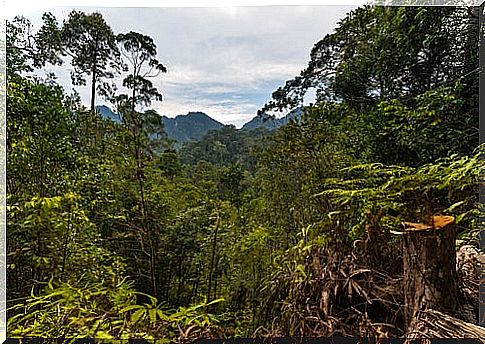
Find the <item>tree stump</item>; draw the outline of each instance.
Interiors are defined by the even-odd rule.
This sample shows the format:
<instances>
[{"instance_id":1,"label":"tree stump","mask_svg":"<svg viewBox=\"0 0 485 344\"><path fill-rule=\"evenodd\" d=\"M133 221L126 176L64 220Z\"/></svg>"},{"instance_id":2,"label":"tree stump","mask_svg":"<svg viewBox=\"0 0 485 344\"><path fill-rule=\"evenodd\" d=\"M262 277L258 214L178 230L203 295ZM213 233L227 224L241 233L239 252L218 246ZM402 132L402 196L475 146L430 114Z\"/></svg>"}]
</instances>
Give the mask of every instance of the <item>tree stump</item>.
<instances>
[{"instance_id":1,"label":"tree stump","mask_svg":"<svg viewBox=\"0 0 485 344\"><path fill-rule=\"evenodd\" d=\"M457 280L455 243L456 237L456 230L454 226L454 216L433 216L430 224L424 224L404 222L403 243L404 277L405 317L406 326L410 325L418 311L429 308L453 314L457 309L458 284Z\"/></svg>"}]
</instances>

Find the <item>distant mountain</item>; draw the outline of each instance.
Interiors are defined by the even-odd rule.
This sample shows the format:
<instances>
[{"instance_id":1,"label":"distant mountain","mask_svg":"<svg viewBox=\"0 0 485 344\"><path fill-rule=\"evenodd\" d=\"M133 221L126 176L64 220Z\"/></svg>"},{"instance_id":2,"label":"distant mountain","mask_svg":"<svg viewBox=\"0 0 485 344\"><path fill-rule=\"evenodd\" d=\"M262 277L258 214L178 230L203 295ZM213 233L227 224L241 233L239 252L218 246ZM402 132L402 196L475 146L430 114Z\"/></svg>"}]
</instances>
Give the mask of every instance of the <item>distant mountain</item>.
<instances>
[{"instance_id":1,"label":"distant mountain","mask_svg":"<svg viewBox=\"0 0 485 344\"><path fill-rule=\"evenodd\" d=\"M176 141L175 146L179 147L184 143L190 141L199 141L208 131L222 129L224 125L210 117L206 114L201 112L190 112L185 115L180 115L173 118L162 116L162 122L166 133L169 138ZM247 122L242 128L242 130L251 130L260 128L264 128L270 130L274 130L288 123L290 119L299 120L303 112L302 108L296 108L290 112L285 116L281 118L273 118L265 113L259 116L254 117L251 121ZM106 105L96 106L97 111L105 118L121 124L121 119L119 115L115 113Z\"/></svg>"},{"instance_id":2,"label":"distant mountain","mask_svg":"<svg viewBox=\"0 0 485 344\"><path fill-rule=\"evenodd\" d=\"M103 118L110 119L115 122L120 123L121 123L121 119L119 115L113 112L109 107L104 105L99 105L101 106L96 106L96 110L101 114Z\"/></svg>"},{"instance_id":3,"label":"distant mountain","mask_svg":"<svg viewBox=\"0 0 485 344\"><path fill-rule=\"evenodd\" d=\"M204 113L200 112L190 112L186 115L180 115L173 118L169 118L165 116L161 116L165 131L170 139L176 140L178 144L181 144L188 141L199 141L209 130L216 130L225 126L223 124L213 119Z\"/></svg>"},{"instance_id":4,"label":"distant mountain","mask_svg":"<svg viewBox=\"0 0 485 344\"><path fill-rule=\"evenodd\" d=\"M280 126L279 119L273 118L269 115L265 113L262 114L255 117L251 120L243 125L242 129L245 130L252 130L258 128L265 128L269 130L272 130L276 129Z\"/></svg>"},{"instance_id":5,"label":"distant mountain","mask_svg":"<svg viewBox=\"0 0 485 344\"><path fill-rule=\"evenodd\" d=\"M303 111L301 107L295 109L290 112L285 116L281 118L272 118L269 114L264 113L255 117L250 121L245 124L242 128L244 130L250 130L258 128L265 128L269 130L273 130L278 128L288 123L292 119L297 121L301 118Z\"/></svg>"},{"instance_id":6,"label":"distant mountain","mask_svg":"<svg viewBox=\"0 0 485 344\"><path fill-rule=\"evenodd\" d=\"M204 113L200 112L190 112L186 115L180 115L173 118L162 116L162 122L166 133L169 138L176 141L176 146L179 146L183 143L189 141L199 141L209 130L216 130L225 126L223 124L213 119ZM97 111L105 118L121 124L121 119L119 115L115 113L108 107L104 105L96 107Z\"/></svg>"}]
</instances>

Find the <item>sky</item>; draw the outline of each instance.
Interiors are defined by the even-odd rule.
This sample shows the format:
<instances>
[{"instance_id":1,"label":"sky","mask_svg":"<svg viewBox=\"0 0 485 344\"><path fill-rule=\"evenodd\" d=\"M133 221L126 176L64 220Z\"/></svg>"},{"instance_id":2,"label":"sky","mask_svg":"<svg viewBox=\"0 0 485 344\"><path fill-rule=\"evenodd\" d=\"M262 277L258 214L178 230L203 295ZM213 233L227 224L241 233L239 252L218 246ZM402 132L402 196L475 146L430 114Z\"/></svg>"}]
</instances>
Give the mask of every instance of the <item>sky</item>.
<instances>
[{"instance_id":1,"label":"sky","mask_svg":"<svg viewBox=\"0 0 485 344\"><path fill-rule=\"evenodd\" d=\"M115 33L135 31L151 36L158 48L158 59L168 68L168 73L161 74L152 81L164 96L163 102L154 102L151 107L161 115L171 117L186 114L190 111L200 111L225 124L232 124L239 128L255 116L258 109L271 99L271 94L287 80L297 75L306 67L311 49L315 43L333 30L338 21L357 5L334 6L321 6L199 7L130 8L122 7L53 7L25 9L21 13L36 25L40 25L42 12L51 11L61 22L73 8L89 13L96 11L101 13ZM54 71L69 94L72 90L69 65L65 64L61 67L47 66L47 71ZM75 86L84 104L89 105L89 87ZM106 104L99 96L96 103Z\"/></svg>"}]
</instances>

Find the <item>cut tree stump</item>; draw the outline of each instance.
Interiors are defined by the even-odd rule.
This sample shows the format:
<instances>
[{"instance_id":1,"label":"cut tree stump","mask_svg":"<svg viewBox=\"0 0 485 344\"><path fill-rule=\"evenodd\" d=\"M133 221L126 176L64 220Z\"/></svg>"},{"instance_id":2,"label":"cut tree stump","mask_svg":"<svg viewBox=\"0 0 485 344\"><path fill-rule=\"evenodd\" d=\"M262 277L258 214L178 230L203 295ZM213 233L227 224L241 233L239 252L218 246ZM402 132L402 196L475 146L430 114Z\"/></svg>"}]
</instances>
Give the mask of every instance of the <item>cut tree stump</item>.
<instances>
[{"instance_id":1,"label":"cut tree stump","mask_svg":"<svg viewBox=\"0 0 485 344\"><path fill-rule=\"evenodd\" d=\"M439 311L454 314L458 306L458 285L456 267L456 253L455 249L456 231L454 224L454 216L432 216L430 223L424 224L407 222L403 222L404 229L402 233L403 237L404 280L405 316L406 327L409 327L412 321L420 311L430 308Z\"/></svg>"}]
</instances>

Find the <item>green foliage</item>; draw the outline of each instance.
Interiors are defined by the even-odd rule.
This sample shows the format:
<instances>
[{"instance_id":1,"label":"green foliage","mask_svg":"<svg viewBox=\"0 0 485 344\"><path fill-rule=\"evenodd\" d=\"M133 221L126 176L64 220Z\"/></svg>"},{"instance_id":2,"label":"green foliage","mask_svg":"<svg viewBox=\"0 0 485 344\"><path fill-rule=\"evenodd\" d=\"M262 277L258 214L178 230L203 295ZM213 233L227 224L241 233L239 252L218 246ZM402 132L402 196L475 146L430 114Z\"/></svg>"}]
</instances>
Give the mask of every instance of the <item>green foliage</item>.
<instances>
[{"instance_id":1,"label":"green foliage","mask_svg":"<svg viewBox=\"0 0 485 344\"><path fill-rule=\"evenodd\" d=\"M17 194L20 189L42 196L55 195L58 191L63 192L73 180L69 178L77 161L72 133L74 131L75 121L73 114L65 109L66 98L60 86L43 84L37 81L30 81L16 76L8 75L7 102L7 111L9 115L7 123L8 136L7 140L9 177L7 182L9 193Z\"/></svg>"},{"instance_id":2,"label":"green foliage","mask_svg":"<svg viewBox=\"0 0 485 344\"><path fill-rule=\"evenodd\" d=\"M21 295L32 288L38 289L38 284L53 279L67 281L76 281L78 277L82 275L93 280L103 278L106 269L118 268L122 264L111 258L110 253L101 246L102 240L93 225L80 205L80 195L69 193L64 195L47 198L35 197L23 203L13 202L13 197L8 198L8 224L10 228L7 236L9 241L7 260L9 273L17 277L17 283L11 285L10 295ZM31 278L24 281L22 276Z\"/></svg>"},{"instance_id":3,"label":"green foliage","mask_svg":"<svg viewBox=\"0 0 485 344\"><path fill-rule=\"evenodd\" d=\"M270 132L263 128L252 130L238 130L233 126L226 126L221 129L209 131L200 141L190 141L183 144L179 151L181 163L195 165L199 162L204 161L221 166L225 166L239 164L250 172L254 172L262 150L266 143L265 137L270 136Z\"/></svg>"},{"instance_id":4,"label":"green foliage","mask_svg":"<svg viewBox=\"0 0 485 344\"><path fill-rule=\"evenodd\" d=\"M271 335L368 334L365 321L388 322L399 332L399 295L387 296L387 283L400 283L402 260L398 248L402 221L427 222L433 214L454 215L460 239L477 246L478 217L476 186L483 171L483 147L478 147L477 81L474 24L463 9L445 8L363 7L352 12L339 23L335 31L314 46L307 70L275 92L272 107L297 106L308 88L317 87L317 104L305 107L300 122L292 121L270 134L267 130L240 131L231 126L207 133L200 142L186 142L179 151L171 149L159 115L148 107L163 97L151 80L167 70L157 59L157 47L151 37L134 32L115 36L101 15L73 11L60 28L52 14L44 14L42 28L35 34L27 19L18 18L8 24L7 146L8 264L9 336L70 337L95 337L100 339L159 338L167 342L214 336L247 337L266 331ZM52 77L44 81L22 75L48 63L60 63L63 52L73 55L74 83L85 83L87 75L92 77L92 103L97 95L108 95L101 80L112 77L119 50L124 54L124 84L130 94L114 94L111 98L121 116L121 124L105 119L82 106L76 94L68 96Z\"/></svg>"},{"instance_id":5,"label":"green foliage","mask_svg":"<svg viewBox=\"0 0 485 344\"><path fill-rule=\"evenodd\" d=\"M337 26L334 33L329 34L315 44L310 54L310 60L307 67L300 74L273 93L273 99L264 109L289 107L293 108L301 104L306 91L312 87L316 88L318 102L332 101L338 99L348 102L355 109L364 109L376 101L396 99L404 101L448 83L453 83L459 79L466 80L469 98L476 98L470 94L476 91L478 51L476 47L478 40L478 22L469 8L425 7L364 6L350 12Z\"/></svg>"},{"instance_id":6,"label":"green foliage","mask_svg":"<svg viewBox=\"0 0 485 344\"><path fill-rule=\"evenodd\" d=\"M133 290L132 285L124 280L120 280L118 273L112 271L109 276L111 280L99 282L81 280L77 282L77 286L66 283L62 283L57 286L49 282L41 296L32 294L21 304L14 306L11 310L24 310L9 319L9 337L14 337L75 338L85 337L101 339L157 338L168 342L182 339L186 339L190 336L206 334L209 328L214 327L217 323L217 318L206 312L205 308L222 300L215 300L211 302L171 310L167 310L160 306L155 298L149 296L150 302L142 305L136 304L137 293Z\"/></svg>"},{"instance_id":7,"label":"green foliage","mask_svg":"<svg viewBox=\"0 0 485 344\"><path fill-rule=\"evenodd\" d=\"M466 154L476 146L477 138L478 118L475 112L472 116L463 116L465 102L458 96L461 86L458 82L454 87L442 88L426 92L415 98L416 105L412 107L407 106L396 100L379 103L374 115L366 120L371 122L366 127L373 142L377 160L387 163L402 163L415 166L432 162L439 158L457 153ZM384 149L378 147L384 143L390 148Z\"/></svg>"},{"instance_id":8,"label":"green foliage","mask_svg":"<svg viewBox=\"0 0 485 344\"><path fill-rule=\"evenodd\" d=\"M355 240L362 237L365 232L365 225L369 223L374 226L378 225L381 231L389 232L399 230L400 221L425 222L430 215L442 213L455 216L458 224L464 228L472 229L477 225L474 216L478 215L475 209L477 200L475 188L484 166L480 158L481 150L471 157L461 157L454 156L440 161L434 164L429 164L416 168L405 168L397 166L384 166L380 164L369 164L353 166L344 170L348 179L330 179L325 181L326 189L315 197L326 197L331 199L332 208L336 210L329 213L329 217L336 219L347 224L351 239Z\"/></svg>"},{"instance_id":9,"label":"green foliage","mask_svg":"<svg viewBox=\"0 0 485 344\"><path fill-rule=\"evenodd\" d=\"M33 67L39 68L44 66L48 63L53 64L62 64L62 60L60 56L62 53L62 45L59 26L55 18L51 13L44 13L42 17L43 24L37 32L33 32L33 28L31 22L26 18L21 16L17 16L11 21L7 21L6 26L7 35L6 36L6 68L9 75L18 74L33 71Z\"/></svg>"},{"instance_id":10,"label":"green foliage","mask_svg":"<svg viewBox=\"0 0 485 344\"><path fill-rule=\"evenodd\" d=\"M94 113L95 100L96 92L106 96L111 96L112 88L108 83L101 83L104 78L113 78L115 73L119 73L121 61L119 51L116 44L116 38L113 32L100 13L85 14L84 12L74 10L70 12L68 19L64 22L61 33L65 53L69 55L72 59L70 64L75 68L71 74L73 85L86 85L86 79L85 75L91 76L91 111Z\"/></svg>"}]
</instances>

